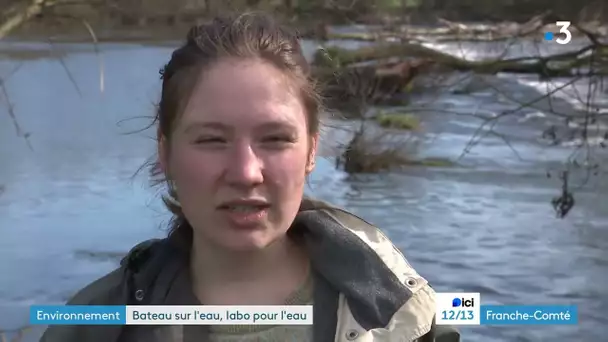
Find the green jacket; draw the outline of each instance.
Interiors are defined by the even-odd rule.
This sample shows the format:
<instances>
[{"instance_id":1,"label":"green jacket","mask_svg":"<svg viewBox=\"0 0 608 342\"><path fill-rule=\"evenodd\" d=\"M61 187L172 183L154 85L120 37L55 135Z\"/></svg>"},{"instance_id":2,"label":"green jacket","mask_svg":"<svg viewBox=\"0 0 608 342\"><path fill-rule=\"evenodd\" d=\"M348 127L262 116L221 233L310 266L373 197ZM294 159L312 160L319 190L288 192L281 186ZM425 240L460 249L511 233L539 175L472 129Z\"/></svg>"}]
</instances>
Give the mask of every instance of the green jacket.
<instances>
[{"instance_id":1,"label":"green jacket","mask_svg":"<svg viewBox=\"0 0 608 342\"><path fill-rule=\"evenodd\" d=\"M305 199L289 233L299 235L308 249L314 274L313 342L345 342L349 341L370 342L460 342L459 332L452 328L435 325L435 293L424 278L413 269L401 253L379 229L350 213L322 202ZM189 298L179 298L168 294L170 288L180 281L176 275L179 269L187 264L186 253L170 238L147 241L136 246L121 263L120 268L92 283L77 293L68 303L74 305L194 305ZM158 333L143 333L146 329L135 329L131 326L51 326L43 335L41 342L87 342L166 341ZM204 341L204 334L197 330L196 337L186 338L187 331L194 326L185 326L182 333L184 342L192 340ZM167 329L161 326L155 329Z\"/></svg>"}]
</instances>

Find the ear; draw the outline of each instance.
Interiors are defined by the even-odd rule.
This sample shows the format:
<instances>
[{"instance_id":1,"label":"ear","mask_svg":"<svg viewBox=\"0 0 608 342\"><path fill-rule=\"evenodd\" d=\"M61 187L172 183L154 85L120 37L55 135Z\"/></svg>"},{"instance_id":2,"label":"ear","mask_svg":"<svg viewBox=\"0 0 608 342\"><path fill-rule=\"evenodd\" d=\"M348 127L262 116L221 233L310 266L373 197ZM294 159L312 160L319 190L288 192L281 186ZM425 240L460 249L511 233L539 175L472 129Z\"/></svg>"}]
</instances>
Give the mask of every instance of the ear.
<instances>
[{"instance_id":1,"label":"ear","mask_svg":"<svg viewBox=\"0 0 608 342\"><path fill-rule=\"evenodd\" d=\"M319 134L318 133L310 137L310 146L309 151L306 168L306 173L307 175L311 173L314 169L315 165L316 156L318 145L319 138Z\"/></svg>"}]
</instances>

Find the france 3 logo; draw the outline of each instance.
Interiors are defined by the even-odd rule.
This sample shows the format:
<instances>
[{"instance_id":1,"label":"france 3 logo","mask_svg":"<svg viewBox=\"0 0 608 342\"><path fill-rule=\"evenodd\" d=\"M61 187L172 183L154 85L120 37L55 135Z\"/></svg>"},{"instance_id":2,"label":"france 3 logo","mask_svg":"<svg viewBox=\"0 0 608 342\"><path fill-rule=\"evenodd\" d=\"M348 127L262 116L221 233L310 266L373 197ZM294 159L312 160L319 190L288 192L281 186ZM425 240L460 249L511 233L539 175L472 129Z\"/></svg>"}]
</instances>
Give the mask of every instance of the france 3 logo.
<instances>
[{"instance_id":1,"label":"france 3 logo","mask_svg":"<svg viewBox=\"0 0 608 342\"><path fill-rule=\"evenodd\" d=\"M569 29L571 25L571 21L558 21L554 24L559 28L559 32L557 34L553 32L549 31L544 33L544 39L548 41L553 41L554 39L556 43L564 45L569 43L572 39L572 34Z\"/></svg>"},{"instance_id":2,"label":"france 3 logo","mask_svg":"<svg viewBox=\"0 0 608 342\"><path fill-rule=\"evenodd\" d=\"M469 293L455 292L453 293L436 293L436 324L441 325L480 325L480 293Z\"/></svg>"}]
</instances>

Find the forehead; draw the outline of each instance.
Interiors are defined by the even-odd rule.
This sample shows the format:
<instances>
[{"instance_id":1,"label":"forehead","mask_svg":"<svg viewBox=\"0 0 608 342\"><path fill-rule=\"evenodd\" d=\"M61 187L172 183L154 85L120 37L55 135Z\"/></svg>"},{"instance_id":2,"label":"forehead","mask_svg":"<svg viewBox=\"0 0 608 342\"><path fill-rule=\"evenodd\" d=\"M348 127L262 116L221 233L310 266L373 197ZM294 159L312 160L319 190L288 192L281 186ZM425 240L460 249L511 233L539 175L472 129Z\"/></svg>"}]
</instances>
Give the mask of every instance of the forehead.
<instances>
[{"instance_id":1,"label":"forehead","mask_svg":"<svg viewBox=\"0 0 608 342\"><path fill-rule=\"evenodd\" d=\"M306 126L305 111L292 81L281 71L269 63L255 59L245 60L227 59L219 62L201 72L200 79L193 90L181 121L185 124L192 122L217 122L237 127L245 128L267 123L269 121L284 121L297 126Z\"/></svg>"}]
</instances>

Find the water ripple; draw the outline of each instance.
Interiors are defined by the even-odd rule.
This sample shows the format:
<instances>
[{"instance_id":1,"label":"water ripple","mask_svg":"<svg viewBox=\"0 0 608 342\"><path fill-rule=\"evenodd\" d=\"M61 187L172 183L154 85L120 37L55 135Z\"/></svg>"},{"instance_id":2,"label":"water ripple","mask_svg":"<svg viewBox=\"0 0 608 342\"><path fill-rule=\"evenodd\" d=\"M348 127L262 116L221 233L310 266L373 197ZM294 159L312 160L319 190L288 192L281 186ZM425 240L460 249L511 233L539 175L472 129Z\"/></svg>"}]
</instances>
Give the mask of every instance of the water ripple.
<instances>
[{"instance_id":1,"label":"water ripple","mask_svg":"<svg viewBox=\"0 0 608 342\"><path fill-rule=\"evenodd\" d=\"M467 341L602 341L608 321L608 252L608 177L593 178L586 188L576 191L577 205L565 220L555 219L549 200L559 192L559 181L545 177L548 166L559 166L570 151L561 147L548 149L531 145L538 118L525 127L517 124L528 112L507 122L503 129L514 136L514 144L528 160L519 160L496 139L484 140L459 168L412 168L400 173L350 177L334 169L331 153L320 158L305 192L346 208L382 228L437 291L479 291L485 303L516 304L577 304L580 310L580 325L565 327L478 327L462 329ZM155 191L145 188L145 178L131 176L155 150L149 140L122 134L117 122L133 117L150 114L159 89L157 71L170 54L170 47L114 46L103 52L107 68L107 93L100 97L97 91L96 55L85 49L65 57L84 92L80 99L60 66L45 59L28 60L8 84L13 102L19 104L20 123L30 131L35 154L15 135L7 115L0 115L0 158L3 162L0 172L0 260L0 328L20 326L27 304L62 302L78 288L114 268L122 255L137 241L166 234L157 227L168 218L165 212L148 204L158 202ZM477 125L463 117L429 113L422 119L433 141L420 154L457 158ZM475 94L444 97L436 104L464 112L483 103L484 110L497 112L511 105L510 101ZM503 75L493 80L509 93L532 97L534 84ZM325 131L325 140L339 136Z\"/></svg>"}]
</instances>

